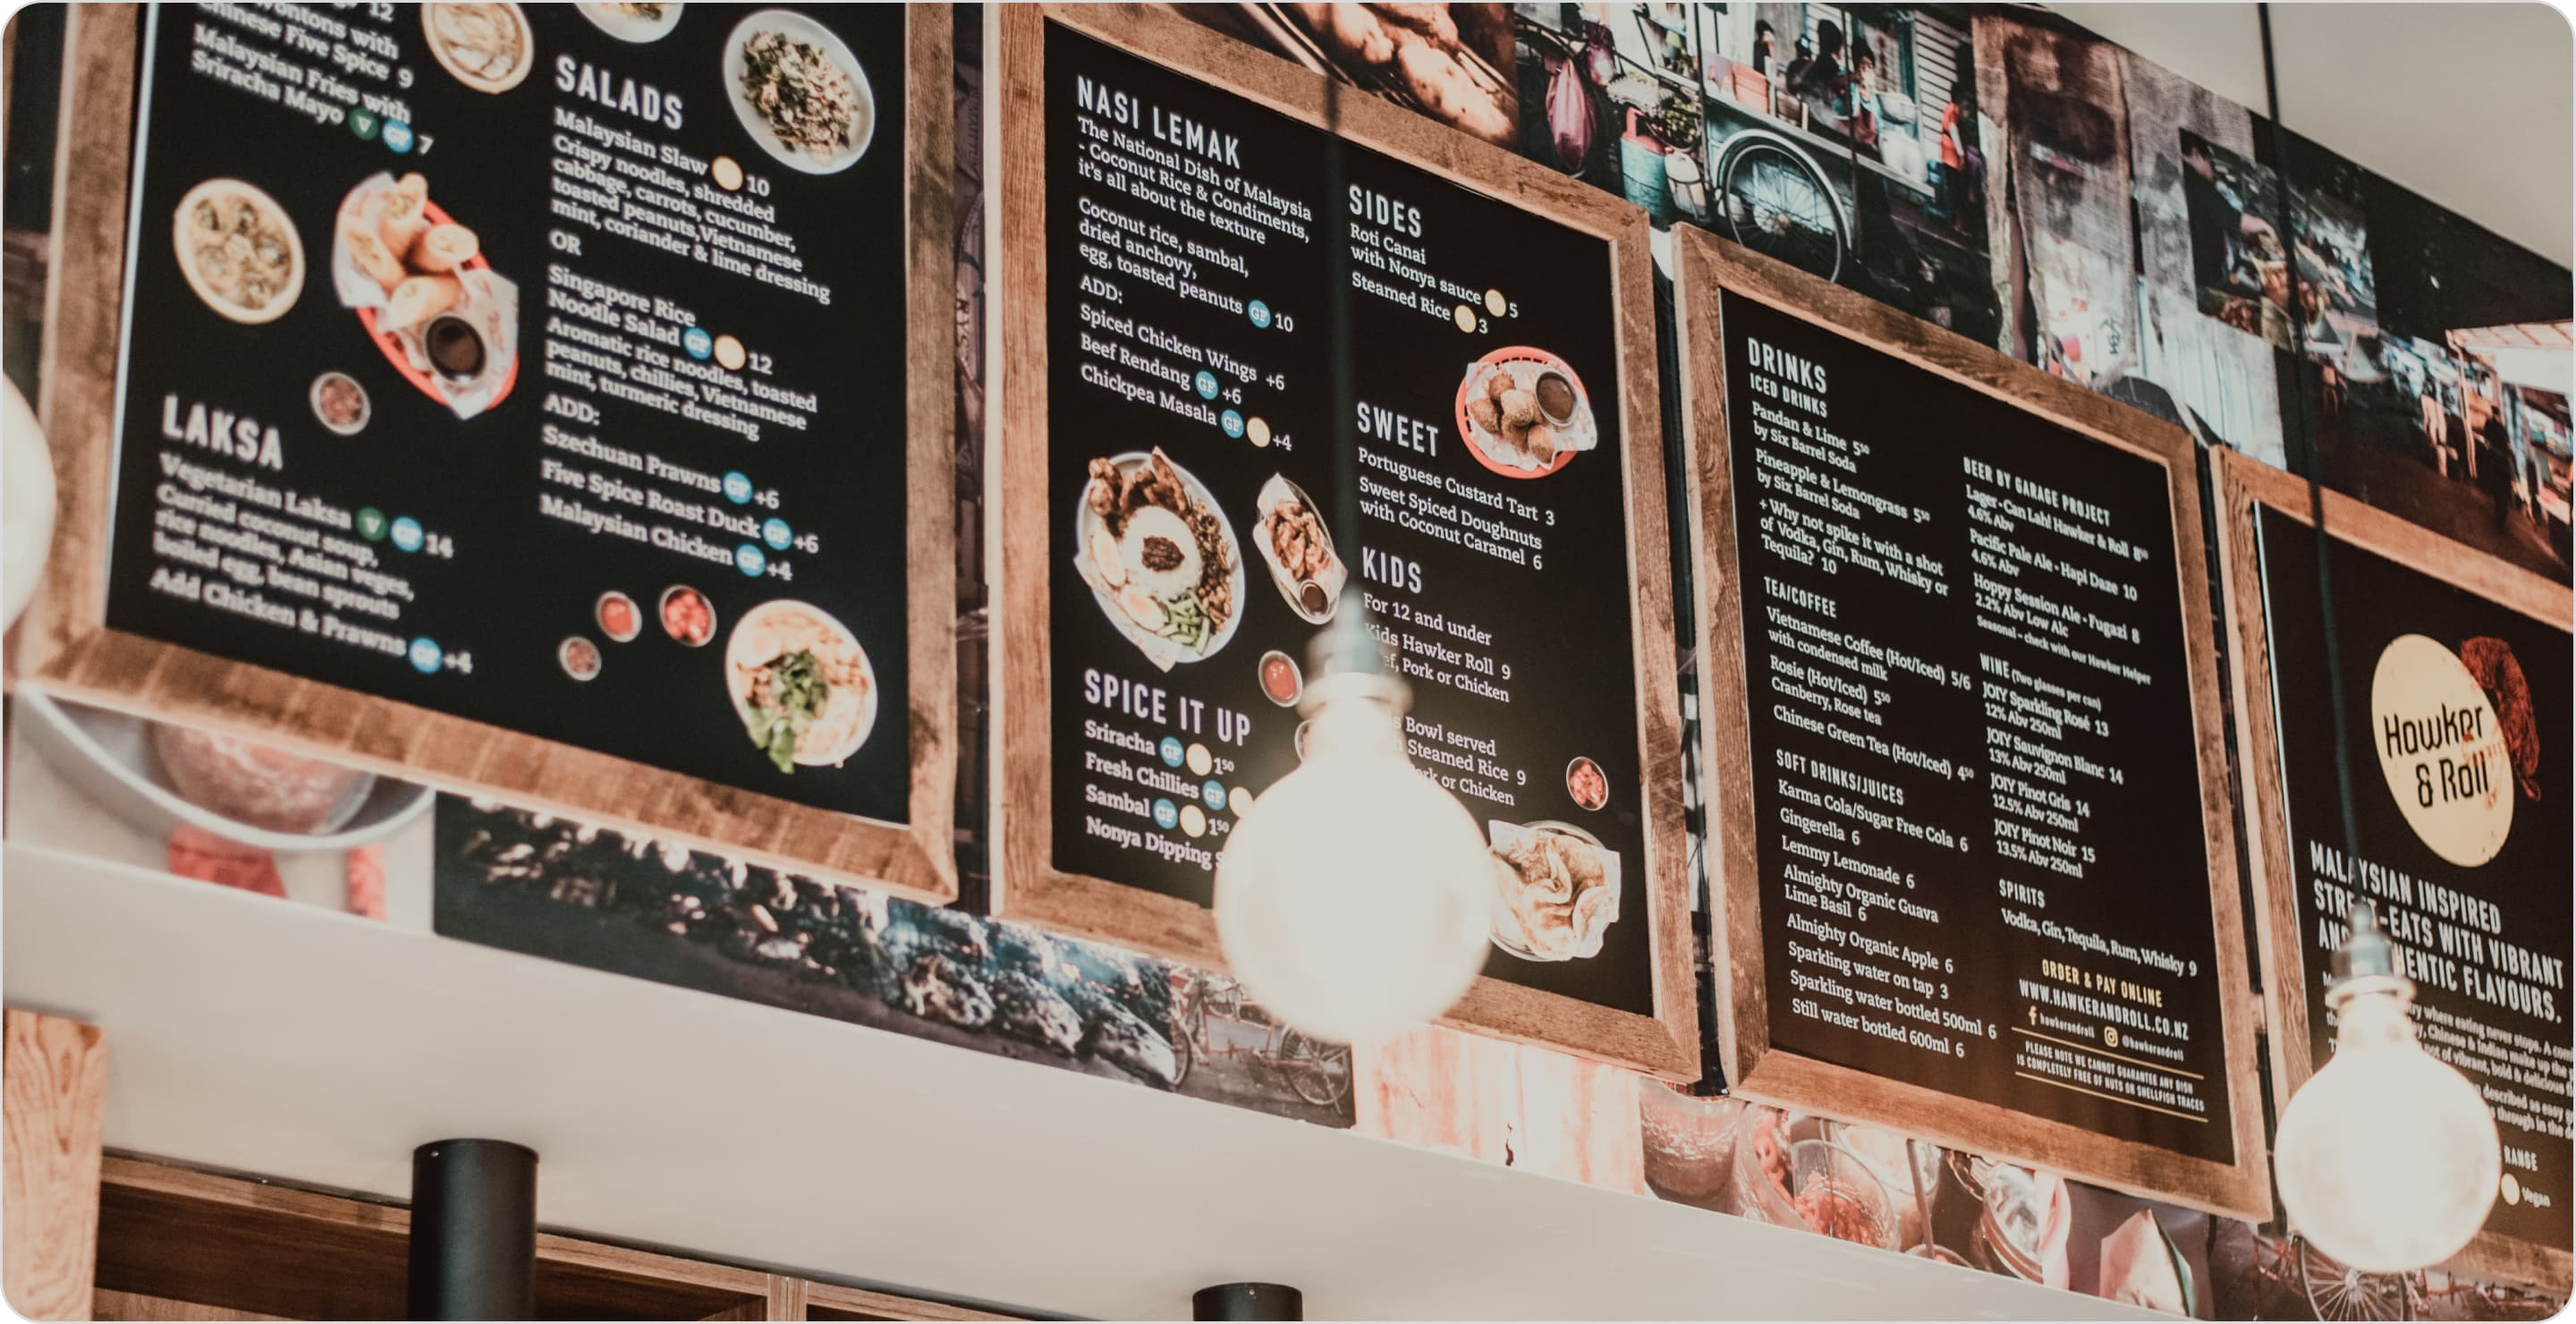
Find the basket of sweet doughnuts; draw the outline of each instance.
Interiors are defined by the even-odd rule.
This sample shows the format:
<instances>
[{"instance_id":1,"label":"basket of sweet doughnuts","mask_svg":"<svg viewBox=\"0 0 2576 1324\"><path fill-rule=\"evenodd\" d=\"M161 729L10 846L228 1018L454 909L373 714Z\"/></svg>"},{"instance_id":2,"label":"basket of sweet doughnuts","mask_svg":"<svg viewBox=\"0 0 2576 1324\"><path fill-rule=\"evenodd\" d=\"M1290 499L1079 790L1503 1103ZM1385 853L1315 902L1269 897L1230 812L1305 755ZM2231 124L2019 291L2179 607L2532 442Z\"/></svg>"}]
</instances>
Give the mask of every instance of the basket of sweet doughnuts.
<instances>
[{"instance_id":1,"label":"basket of sweet doughnuts","mask_svg":"<svg viewBox=\"0 0 2576 1324\"><path fill-rule=\"evenodd\" d=\"M1456 422L1474 457L1490 471L1509 478L1537 478L1555 472L1578 453L1596 448L1600 434L1586 390L1569 365L1558 355L1534 347L1514 346L1497 349L1469 365L1456 399Z\"/></svg>"}]
</instances>

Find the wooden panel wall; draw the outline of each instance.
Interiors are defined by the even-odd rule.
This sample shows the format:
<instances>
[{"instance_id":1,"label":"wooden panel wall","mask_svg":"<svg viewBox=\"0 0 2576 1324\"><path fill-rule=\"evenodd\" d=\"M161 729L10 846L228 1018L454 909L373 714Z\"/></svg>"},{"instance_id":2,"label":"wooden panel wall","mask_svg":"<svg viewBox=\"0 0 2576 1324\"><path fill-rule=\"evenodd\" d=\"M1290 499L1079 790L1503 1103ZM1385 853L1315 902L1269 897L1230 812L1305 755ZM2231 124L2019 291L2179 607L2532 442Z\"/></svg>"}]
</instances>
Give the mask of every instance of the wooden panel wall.
<instances>
[{"instance_id":1,"label":"wooden panel wall","mask_svg":"<svg viewBox=\"0 0 2576 1324\"><path fill-rule=\"evenodd\" d=\"M92 1316L103 1134L106 1055L104 1033L95 1026L14 1009L5 1012L5 1047L0 1047L0 1076L5 1076L5 1101L0 1107L0 1281L9 1305L31 1320L87 1320Z\"/></svg>"}]
</instances>

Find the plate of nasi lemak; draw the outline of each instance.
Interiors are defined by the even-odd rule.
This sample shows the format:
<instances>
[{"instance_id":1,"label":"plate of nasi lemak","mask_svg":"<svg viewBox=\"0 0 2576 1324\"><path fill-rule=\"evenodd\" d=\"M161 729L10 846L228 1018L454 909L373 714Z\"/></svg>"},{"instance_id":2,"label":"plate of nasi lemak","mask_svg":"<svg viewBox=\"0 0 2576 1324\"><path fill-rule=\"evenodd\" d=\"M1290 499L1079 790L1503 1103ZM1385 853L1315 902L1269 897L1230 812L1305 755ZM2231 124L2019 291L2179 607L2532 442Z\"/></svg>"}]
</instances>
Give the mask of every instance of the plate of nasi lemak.
<instances>
[{"instance_id":1,"label":"plate of nasi lemak","mask_svg":"<svg viewBox=\"0 0 2576 1324\"><path fill-rule=\"evenodd\" d=\"M1235 532L1204 484L1158 450L1095 458L1088 465L1090 477L1075 513L1078 549L1074 563L1109 621L1161 670L1213 656L1234 636L1245 591L1243 558Z\"/></svg>"}]
</instances>

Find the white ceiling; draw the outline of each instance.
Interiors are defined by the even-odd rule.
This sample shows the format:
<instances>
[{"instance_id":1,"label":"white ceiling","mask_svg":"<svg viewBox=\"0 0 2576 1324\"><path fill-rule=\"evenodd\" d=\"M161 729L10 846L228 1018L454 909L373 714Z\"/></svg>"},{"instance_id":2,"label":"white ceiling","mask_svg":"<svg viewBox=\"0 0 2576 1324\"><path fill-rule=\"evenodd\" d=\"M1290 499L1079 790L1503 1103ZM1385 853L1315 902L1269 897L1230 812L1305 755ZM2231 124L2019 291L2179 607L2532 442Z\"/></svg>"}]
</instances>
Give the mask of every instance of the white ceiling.
<instances>
[{"instance_id":1,"label":"white ceiling","mask_svg":"<svg viewBox=\"0 0 2576 1324\"><path fill-rule=\"evenodd\" d=\"M2290 128L2565 266L2576 266L2571 204L2576 195L2576 42L2566 15L2542 3L2285 3L2271 6L2282 121ZM2266 106L2258 6L2248 3L2068 3L2050 8L2260 113Z\"/></svg>"}]
</instances>

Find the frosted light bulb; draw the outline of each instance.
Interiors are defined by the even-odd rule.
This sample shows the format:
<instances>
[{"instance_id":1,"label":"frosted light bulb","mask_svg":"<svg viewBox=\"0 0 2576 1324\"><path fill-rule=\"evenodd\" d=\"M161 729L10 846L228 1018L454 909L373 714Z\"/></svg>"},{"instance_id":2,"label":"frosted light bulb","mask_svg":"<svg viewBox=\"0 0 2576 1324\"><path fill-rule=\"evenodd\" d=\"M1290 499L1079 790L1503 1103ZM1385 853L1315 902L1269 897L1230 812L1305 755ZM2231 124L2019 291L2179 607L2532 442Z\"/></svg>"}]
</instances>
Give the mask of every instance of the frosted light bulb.
<instances>
[{"instance_id":1,"label":"frosted light bulb","mask_svg":"<svg viewBox=\"0 0 2576 1324\"><path fill-rule=\"evenodd\" d=\"M2442 1262L2460 1250L2482 1228L2501 1177L2499 1139L2492 1113L2470 1080L2422 1050L2407 1012L2412 987L2393 974L2373 973L2347 979L2326 994L2339 1010L2334 1058L2299 1090L2282 1114L2274 1147L2281 1199L2295 1229L2317 1248L2354 1269L2370 1272L2408 1272ZM2356 939L2385 945L2373 921L2365 915L2356 926Z\"/></svg>"},{"instance_id":2,"label":"frosted light bulb","mask_svg":"<svg viewBox=\"0 0 2576 1324\"><path fill-rule=\"evenodd\" d=\"M1403 750L1399 708L1379 692L1324 697L1314 712L1305 762L1259 797L1228 838L1215 880L1214 915L1227 962L1246 990L1280 1020L1318 1038L1345 1043L1403 1032L1446 1012L1466 991L1485 961L1494 869L1477 823L1457 799L1410 763Z\"/></svg>"}]
</instances>

